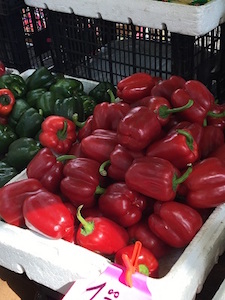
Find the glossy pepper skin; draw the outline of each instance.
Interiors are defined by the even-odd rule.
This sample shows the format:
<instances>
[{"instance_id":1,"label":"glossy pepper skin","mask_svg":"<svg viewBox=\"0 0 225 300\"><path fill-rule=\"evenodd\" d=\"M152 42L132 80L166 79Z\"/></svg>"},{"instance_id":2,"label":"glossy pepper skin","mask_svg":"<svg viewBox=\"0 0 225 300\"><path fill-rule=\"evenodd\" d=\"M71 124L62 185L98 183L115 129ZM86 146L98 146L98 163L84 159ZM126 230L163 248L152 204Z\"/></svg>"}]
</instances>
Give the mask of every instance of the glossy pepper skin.
<instances>
[{"instance_id":1,"label":"glossy pepper skin","mask_svg":"<svg viewBox=\"0 0 225 300\"><path fill-rule=\"evenodd\" d=\"M70 97L60 99L56 99L53 110L55 115L62 116L72 121L73 119L74 114L76 113L78 117L78 120L81 122L85 120L83 103L82 99L79 97L72 96Z\"/></svg>"},{"instance_id":2,"label":"glossy pepper skin","mask_svg":"<svg viewBox=\"0 0 225 300\"><path fill-rule=\"evenodd\" d=\"M39 136L40 143L41 143L43 147L47 147L51 149L53 151L58 154L65 154L69 151L71 146L76 139L76 125L70 120L61 116L51 115L53 116L49 116L42 122L41 127L42 130Z\"/></svg>"},{"instance_id":3,"label":"glossy pepper skin","mask_svg":"<svg viewBox=\"0 0 225 300\"><path fill-rule=\"evenodd\" d=\"M10 180L15 176L18 174L17 170L11 166L5 161L0 161L0 187L2 187Z\"/></svg>"},{"instance_id":4,"label":"glossy pepper skin","mask_svg":"<svg viewBox=\"0 0 225 300\"><path fill-rule=\"evenodd\" d=\"M41 128L42 122L44 121L44 117L35 109L36 108L30 107L22 114L17 123L15 129L16 132L19 137L27 137L34 138L37 133Z\"/></svg>"},{"instance_id":5,"label":"glossy pepper skin","mask_svg":"<svg viewBox=\"0 0 225 300\"><path fill-rule=\"evenodd\" d=\"M35 107L38 111L41 111L41 114L44 116L42 117L47 117L54 114L54 106L57 98L55 94L54 93L50 91L46 91L38 98L36 102Z\"/></svg>"},{"instance_id":6,"label":"glossy pepper skin","mask_svg":"<svg viewBox=\"0 0 225 300\"><path fill-rule=\"evenodd\" d=\"M225 202L225 193L224 189L225 181L225 168L224 164L222 160L216 157L209 157L198 163L199 164L194 165L192 173L189 177L184 184L187 192L185 198L187 204L195 208L210 208L218 206L220 204Z\"/></svg>"},{"instance_id":7,"label":"glossy pepper skin","mask_svg":"<svg viewBox=\"0 0 225 300\"><path fill-rule=\"evenodd\" d=\"M84 87L83 86L82 82L74 78L60 78L53 84L51 86L49 90L54 93L61 99L67 98L73 96L74 92L82 92Z\"/></svg>"},{"instance_id":8,"label":"glossy pepper skin","mask_svg":"<svg viewBox=\"0 0 225 300\"><path fill-rule=\"evenodd\" d=\"M21 98L19 99L17 99L9 116L8 117L8 124L13 128L15 128L18 122L21 117L30 107L26 100L25 100Z\"/></svg>"},{"instance_id":9,"label":"glossy pepper skin","mask_svg":"<svg viewBox=\"0 0 225 300\"><path fill-rule=\"evenodd\" d=\"M111 90L114 96L116 96L116 88L112 83L105 81L101 82L100 82L89 92L89 96L93 97L96 103L98 104L104 102L111 102L111 98L108 92L108 90Z\"/></svg>"},{"instance_id":10,"label":"glossy pepper skin","mask_svg":"<svg viewBox=\"0 0 225 300\"><path fill-rule=\"evenodd\" d=\"M159 81L152 89L151 91L151 95L155 97L163 97L167 99L170 102L173 92L180 88L184 88L183 87L186 81L181 76L177 76L173 75L169 78L164 80Z\"/></svg>"},{"instance_id":11,"label":"glossy pepper skin","mask_svg":"<svg viewBox=\"0 0 225 300\"><path fill-rule=\"evenodd\" d=\"M210 154L210 153L214 151L219 147L223 145L225 140L224 137L224 133L222 129L222 128L213 125L209 125L207 126L203 126L203 132L202 137L200 143L201 160L207 158Z\"/></svg>"},{"instance_id":12,"label":"glossy pepper skin","mask_svg":"<svg viewBox=\"0 0 225 300\"><path fill-rule=\"evenodd\" d=\"M225 128L225 105L224 103L220 104L218 103L214 103L212 108L208 114L206 119L207 125L213 125L213 126L221 128L223 131Z\"/></svg>"},{"instance_id":13,"label":"glossy pepper skin","mask_svg":"<svg viewBox=\"0 0 225 300\"><path fill-rule=\"evenodd\" d=\"M42 148L34 157L29 163L26 169L27 177L30 178L34 178L38 179L45 188L49 191L53 193L58 193L59 191L60 183L63 177L63 169L64 165L63 161L65 158L65 160L73 157L74 159L74 156L67 156L69 155L60 156L56 157L49 148Z\"/></svg>"},{"instance_id":14,"label":"glossy pepper skin","mask_svg":"<svg viewBox=\"0 0 225 300\"><path fill-rule=\"evenodd\" d=\"M29 76L27 77L26 81L27 89L28 91L33 90L40 88L48 89L54 82L55 84L55 76L51 73L52 72L45 67L46 66L42 66L37 69Z\"/></svg>"},{"instance_id":15,"label":"glossy pepper skin","mask_svg":"<svg viewBox=\"0 0 225 300\"><path fill-rule=\"evenodd\" d=\"M102 102L102 103L96 105L94 109L93 114L92 128L93 130L98 129L103 129L116 131L118 126L118 124L123 117L129 112L130 108L130 106L126 103L119 102L115 103Z\"/></svg>"},{"instance_id":16,"label":"glossy pepper skin","mask_svg":"<svg viewBox=\"0 0 225 300\"><path fill-rule=\"evenodd\" d=\"M61 239L61 238L70 242L74 242L74 236L75 232L74 225L74 218L71 212L65 205L60 197L48 191L41 191L33 195L31 195L25 198L23 205L23 213L26 226L30 229L46 236L53 239Z\"/></svg>"},{"instance_id":17,"label":"glossy pepper skin","mask_svg":"<svg viewBox=\"0 0 225 300\"><path fill-rule=\"evenodd\" d=\"M80 208L79 206L77 216L80 223L76 235L76 240L77 244L85 248L103 255L113 255L120 249L124 247L128 244L128 240L129 238L126 229L109 219L104 217L91 217L83 218L80 213Z\"/></svg>"},{"instance_id":18,"label":"glossy pepper skin","mask_svg":"<svg viewBox=\"0 0 225 300\"><path fill-rule=\"evenodd\" d=\"M163 138L149 145L146 151L146 156L155 156L160 157L166 159L171 162L174 166L180 170L186 168L188 164L196 162L199 158L198 146L193 137L191 133L188 129L177 129L173 134L167 135Z\"/></svg>"},{"instance_id":19,"label":"glossy pepper skin","mask_svg":"<svg viewBox=\"0 0 225 300\"><path fill-rule=\"evenodd\" d=\"M146 107L140 106L141 107L136 107L130 110L124 118L120 121L118 125L117 132L118 143L127 148L134 151L138 151L142 150L146 147L160 135L161 129L161 125L159 122L155 113L151 111Z\"/></svg>"},{"instance_id":20,"label":"glossy pepper skin","mask_svg":"<svg viewBox=\"0 0 225 300\"><path fill-rule=\"evenodd\" d=\"M126 172L132 163L134 159L140 157L144 156L143 152L141 151L135 152L137 151L131 151L119 144L117 144L111 153L109 158L110 162L107 172L108 176L113 179L119 181L124 181Z\"/></svg>"},{"instance_id":21,"label":"glossy pepper skin","mask_svg":"<svg viewBox=\"0 0 225 300\"><path fill-rule=\"evenodd\" d=\"M15 168L19 172L26 168L28 164L41 148L40 142L32 138L23 137L17 139L10 144L7 155L7 160L9 164Z\"/></svg>"},{"instance_id":22,"label":"glossy pepper skin","mask_svg":"<svg viewBox=\"0 0 225 300\"><path fill-rule=\"evenodd\" d=\"M145 275L149 277L158 278L159 265L158 261L154 255L150 250L143 246L141 247L140 253L137 259L137 272L138 272ZM131 260L134 249L134 245L132 243L131 245L127 245L127 246L118 250L116 254L115 253L114 263L125 267L122 256L126 254Z\"/></svg>"},{"instance_id":23,"label":"glossy pepper skin","mask_svg":"<svg viewBox=\"0 0 225 300\"><path fill-rule=\"evenodd\" d=\"M188 168L186 172L180 177L180 171L172 164L167 160L162 158L156 157L146 157L135 159L134 161L126 173L125 177L125 181L128 187L133 190L143 194L147 196L156 200L163 201L171 201L175 199L177 190L179 184L185 180L191 171L191 168Z\"/></svg>"},{"instance_id":24,"label":"glossy pepper skin","mask_svg":"<svg viewBox=\"0 0 225 300\"><path fill-rule=\"evenodd\" d=\"M45 88L36 88L38 89L31 90L27 92L26 96L26 100L27 104L29 104L30 107L32 107L36 108L37 102L41 97L42 95L46 93L47 89Z\"/></svg>"},{"instance_id":25,"label":"glossy pepper skin","mask_svg":"<svg viewBox=\"0 0 225 300\"><path fill-rule=\"evenodd\" d=\"M16 134L10 126L6 124L7 125L4 125L0 124L0 156L1 156L7 153L9 147L11 143L17 139L17 135Z\"/></svg>"},{"instance_id":26,"label":"glossy pepper skin","mask_svg":"<svg viewBox=\"0 0 225 300\"><path fill-rule=\"evenodd\" d=\"M86 120L85 122L77 123L77 121L75 122L76 124L77 129L78 127L78 132L77 137L80 142L83 138L84 138L88 136L92 133L93 130L92 129L93 115L90 115Z\"/></svg>"},{"instance_id":27,"label":"glossy pepper skin","mask_svg":"<svg viewBox=\"0 0 225 300\"><path fill-rule=\"evenodd\" d=\"M211 109L214 102L214 98L212 94L204 84L197 80L189 80L184 84L183 88L177 90L172 94L171 98L171 102L174 107L179 107L177 106L185 105L190 99L194 101L192 106L186 110L179 113L180 118L194 123L195 122L200 123L198 124L203 125L204 120L207 116L208 113Z\"/></svg>"},{"instance_id":28,"label":"glossy pepper skin","mask_svg":"<svg viewBox=\"0 0 225 300\"><path fill-rule=\"evenodd\" d=\"M150 95L151 91L155 84L155 82L152 76L146 73L139 72L126 77L118 82L117 87L117 96L125 102L129 104L130 104L136 101L149 95Z\"/></svg>"},{"instance_id":29,"label":"glossy pepper skin","mask_svg":"<svg viewBox=\"0 0 225 300\"><path fill-rule=\"evenodd\" d=\"M148 224L153 233L155 233L159 238L172 247L181 248L187 246L201 227L203 223L201 215L196 210L185 204L172 201L170 202L156 203L154 213L149 216L148 220Z\"/></svg>"},{"instance_id":30,"label":"glossy pepper skin","mask_svg":"<svg viewBox=\"0 0 225 300\"><path fill-rule=\"evenodd\" d=\"M4 220L9 224L21 227L25 225L23 214L23 204L26 197L39 193L44 188L39 181L35 179L26 179L10 183L0 188L0 217Z\"/></svg>"},{"instance_id":31,"label":"glossy pepper skin","mask_svg":"<svg viewBox=\"0 0 225 300\"><path fill-rule=\"evenodd\" d=\"M97 129L90 134L90 135L86 137L81 140L81 149L85 156L102 163L109 159L110 154L117 144L118 143L117 138L117 133L111 130Z\"/></svg>"},{"instance_id":32,"label":"glossy pepper skin","mask_svg":"<svg viewBox=\"0 0 225 300\"><path fill-rule=\"evenodd\" d=\"M154 256L158 259L164 256L169 252L170 248L170 247L157 236L152 232L148 225L148 220L147 222L146 218L142 218L139 222L127 228L127 229L129 236L129 242L133 244L137 241L140 241L145 248L149 249Z\"/></svg>"},{"instance_id":33,"label":"glossy pepper skin","mask_svg":"<svg viewBox=\"0 0 225 300\"><path fill-rule=\"evenodd\" d=\"M98 188L100 180L100 175L99 171L100 163L92 159L88 158L76 158L68 161L64 167L63 172L64 177L61 181L60 185L60 189L63 195L77 207L82 204L86 207L94 206L96 202L95 195L96 191L98 194Z\"/></svg>"},{"instance_id":34,"label":"glossy pepper skin","mask_svg":"<svg viewBox=\"0 0 225 300\"><path fill-rule=\"evenodd\" d=\"M127 227L137 223L142 217L143 210L147 207L147 197L137 192L130 190L124 182L117 182L108 186L105 191L98 200L99 209L103 214L106 217L113 220L118 224L124 227Z\"/></svg>"},{"instance_id":35,"label":"glossy pepper skin","mask_svg":"<svg viewBox=\"0 0 225 300\"><path fill-rule=\"evenodd\" d=\"M19 98L23 97L25 96L27 91L27 87L25 82L23 78L19 75L15 74L6 74L0 77L0 89L9 89L12 93L16 99Z\"/></svg>"},{"instance_id":36,"label":"glossy pepper skin","mask_svg":"<svg viewBox=\"0 0 225 300\"><path fill-rule=\"evenodd\" d=\"M15 103L15 98L13 94L9 89L3 88L1 89L0 90L0 115L1 117L5 117L9 115L11 112Z\"/></svg>"}]
</instances>

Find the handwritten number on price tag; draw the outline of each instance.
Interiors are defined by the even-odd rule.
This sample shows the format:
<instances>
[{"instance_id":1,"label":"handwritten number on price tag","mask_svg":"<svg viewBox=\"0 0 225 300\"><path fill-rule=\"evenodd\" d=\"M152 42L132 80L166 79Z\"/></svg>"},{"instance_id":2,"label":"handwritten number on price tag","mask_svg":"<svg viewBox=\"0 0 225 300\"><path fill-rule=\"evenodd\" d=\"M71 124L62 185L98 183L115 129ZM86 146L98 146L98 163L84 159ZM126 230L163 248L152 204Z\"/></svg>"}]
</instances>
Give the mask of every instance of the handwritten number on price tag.
<instances>
[{"instance_id":1,"label":"handwritten number on price tag","mask_svg":"<svg viewBox=\"0 0 225 300\"><path fill-rule=\"evenodd\" d=\"M86 290L86 291L90 291L97 290L95 294L89 299L92 300L93 300L102 289L106 286L106 282L97 286L91 287L87 289ZM110 289L108 292L109 295L113 295L114 298L118 298L119 297L119 293L117 290L115 293L113 289ZM106 297L102 298L105 300L112 300L112 298Z\"/></svg>"}]
</instances>

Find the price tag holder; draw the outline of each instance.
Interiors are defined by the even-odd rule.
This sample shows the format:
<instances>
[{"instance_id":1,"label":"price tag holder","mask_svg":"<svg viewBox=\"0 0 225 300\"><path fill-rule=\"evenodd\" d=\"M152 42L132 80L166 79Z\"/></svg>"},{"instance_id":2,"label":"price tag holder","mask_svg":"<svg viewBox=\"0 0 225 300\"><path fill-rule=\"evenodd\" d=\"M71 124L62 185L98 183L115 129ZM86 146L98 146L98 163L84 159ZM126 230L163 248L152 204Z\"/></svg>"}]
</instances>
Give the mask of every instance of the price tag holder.
<instances>
[{"instance_id":1,"label":"price tag holder","mask_svg":"<svg viewBox=\"0 0 225 300\"><path fill-rule=\"evenodd\" d=\"M107 268L96 280L89 282L83 280L75 282L63 299L64 300L73 300L78 299L85 300L122 300L126 299L133 300L131 299L140 300L152 300L151 292L149 290L147 286L147 277L137 272L132 275L132 287L127 286L125 280L125 270L120 266L114 264L110 264Z\"/></svg>"}]
</instances>

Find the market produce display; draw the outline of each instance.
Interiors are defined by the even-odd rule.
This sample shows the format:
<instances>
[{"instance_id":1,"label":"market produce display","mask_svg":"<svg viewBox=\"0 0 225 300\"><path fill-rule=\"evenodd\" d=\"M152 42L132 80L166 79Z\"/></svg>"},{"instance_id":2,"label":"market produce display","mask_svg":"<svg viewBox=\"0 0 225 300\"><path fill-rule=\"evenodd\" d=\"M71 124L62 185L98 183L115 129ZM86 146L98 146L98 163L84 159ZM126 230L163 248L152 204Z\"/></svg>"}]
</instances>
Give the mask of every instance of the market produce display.
<instances>
[{"instance_id":1,"label":"market produce display","mask_svg":"<svg viewBox=\"0 0 225 300\"><path fill-rule=\"evenodd\" d=\"M205 220L215 207L225 202L225 196L222 187L225 183L224 146L224 125L225 111L222 104L217 103L212 94L202 83L196 80L187 81L178 76L172 76L164 81L141 72L120 80L115 90L109 83L99 84L88 96L84 91L80 80L65 77L61 74L54 74L43 68L37 70L25 82L24 100L14 94L15 102L11 111L7 116L7 124L1 124L1 132L7 136L7 144L2 149L2 166L4 178L0 192L0 217L6 222L12 225L28 228L52 239L63 239L103 255L115 262L121 261L121 252L131 256L133 243L137 241L142 243L144 259L145 268L138 270L149 276L157 277L157 269L161 258L167 255L172 248L185 248L201 228ZM55 105L59 100L79 97L84 94L84 101L95 101L91 114L82 112L75 106L70 107L64 115L56 114ZM42 121L28 134L22 133L29 125L18 127L19 122L31 108L42 117ZM53 100L45 96L42 107L35 106L46 92L53 92L55 101L52 110L43 115L42 108ZM26 168L27 179L3 185L10 179L6 175L13 175L14 168L19 172ZM35 96L27 107L27 96L32 89ZM36 119L32 114L27 119L32 125ZM17 115L13 110L20 104ZM14 138L13 132L19 137Z\"/></svg>"}]
</instances>

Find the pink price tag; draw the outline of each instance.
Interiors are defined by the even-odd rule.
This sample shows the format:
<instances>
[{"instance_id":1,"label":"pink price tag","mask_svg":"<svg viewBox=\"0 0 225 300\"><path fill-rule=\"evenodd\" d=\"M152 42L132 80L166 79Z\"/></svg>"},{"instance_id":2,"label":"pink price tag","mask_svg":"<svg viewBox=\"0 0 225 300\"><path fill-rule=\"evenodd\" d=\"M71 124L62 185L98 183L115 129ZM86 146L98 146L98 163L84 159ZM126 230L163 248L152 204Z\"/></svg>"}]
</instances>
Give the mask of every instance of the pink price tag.
<instances>
[{"instance_id":1,"label":"pink price tag","mask_svg":"<svg viewBox=\"0 0 225 300\"><path fill-rule=\"evenodd\" d=\"M132 275L132 281L133 285L132 288L126 285L125 280L125 271L119 266L113 264L108 266L106 270L95 280L87 283L87 285L79 289L77 285L79 285L79 281L75 282L74 284L62 300L76 300L79 295L79 299L86 300L122 300L126 299L133 300L131 299L140 300L152 300L151 294L147 286L147 277L137 272Z\"/></svg>"}]
</instances>

